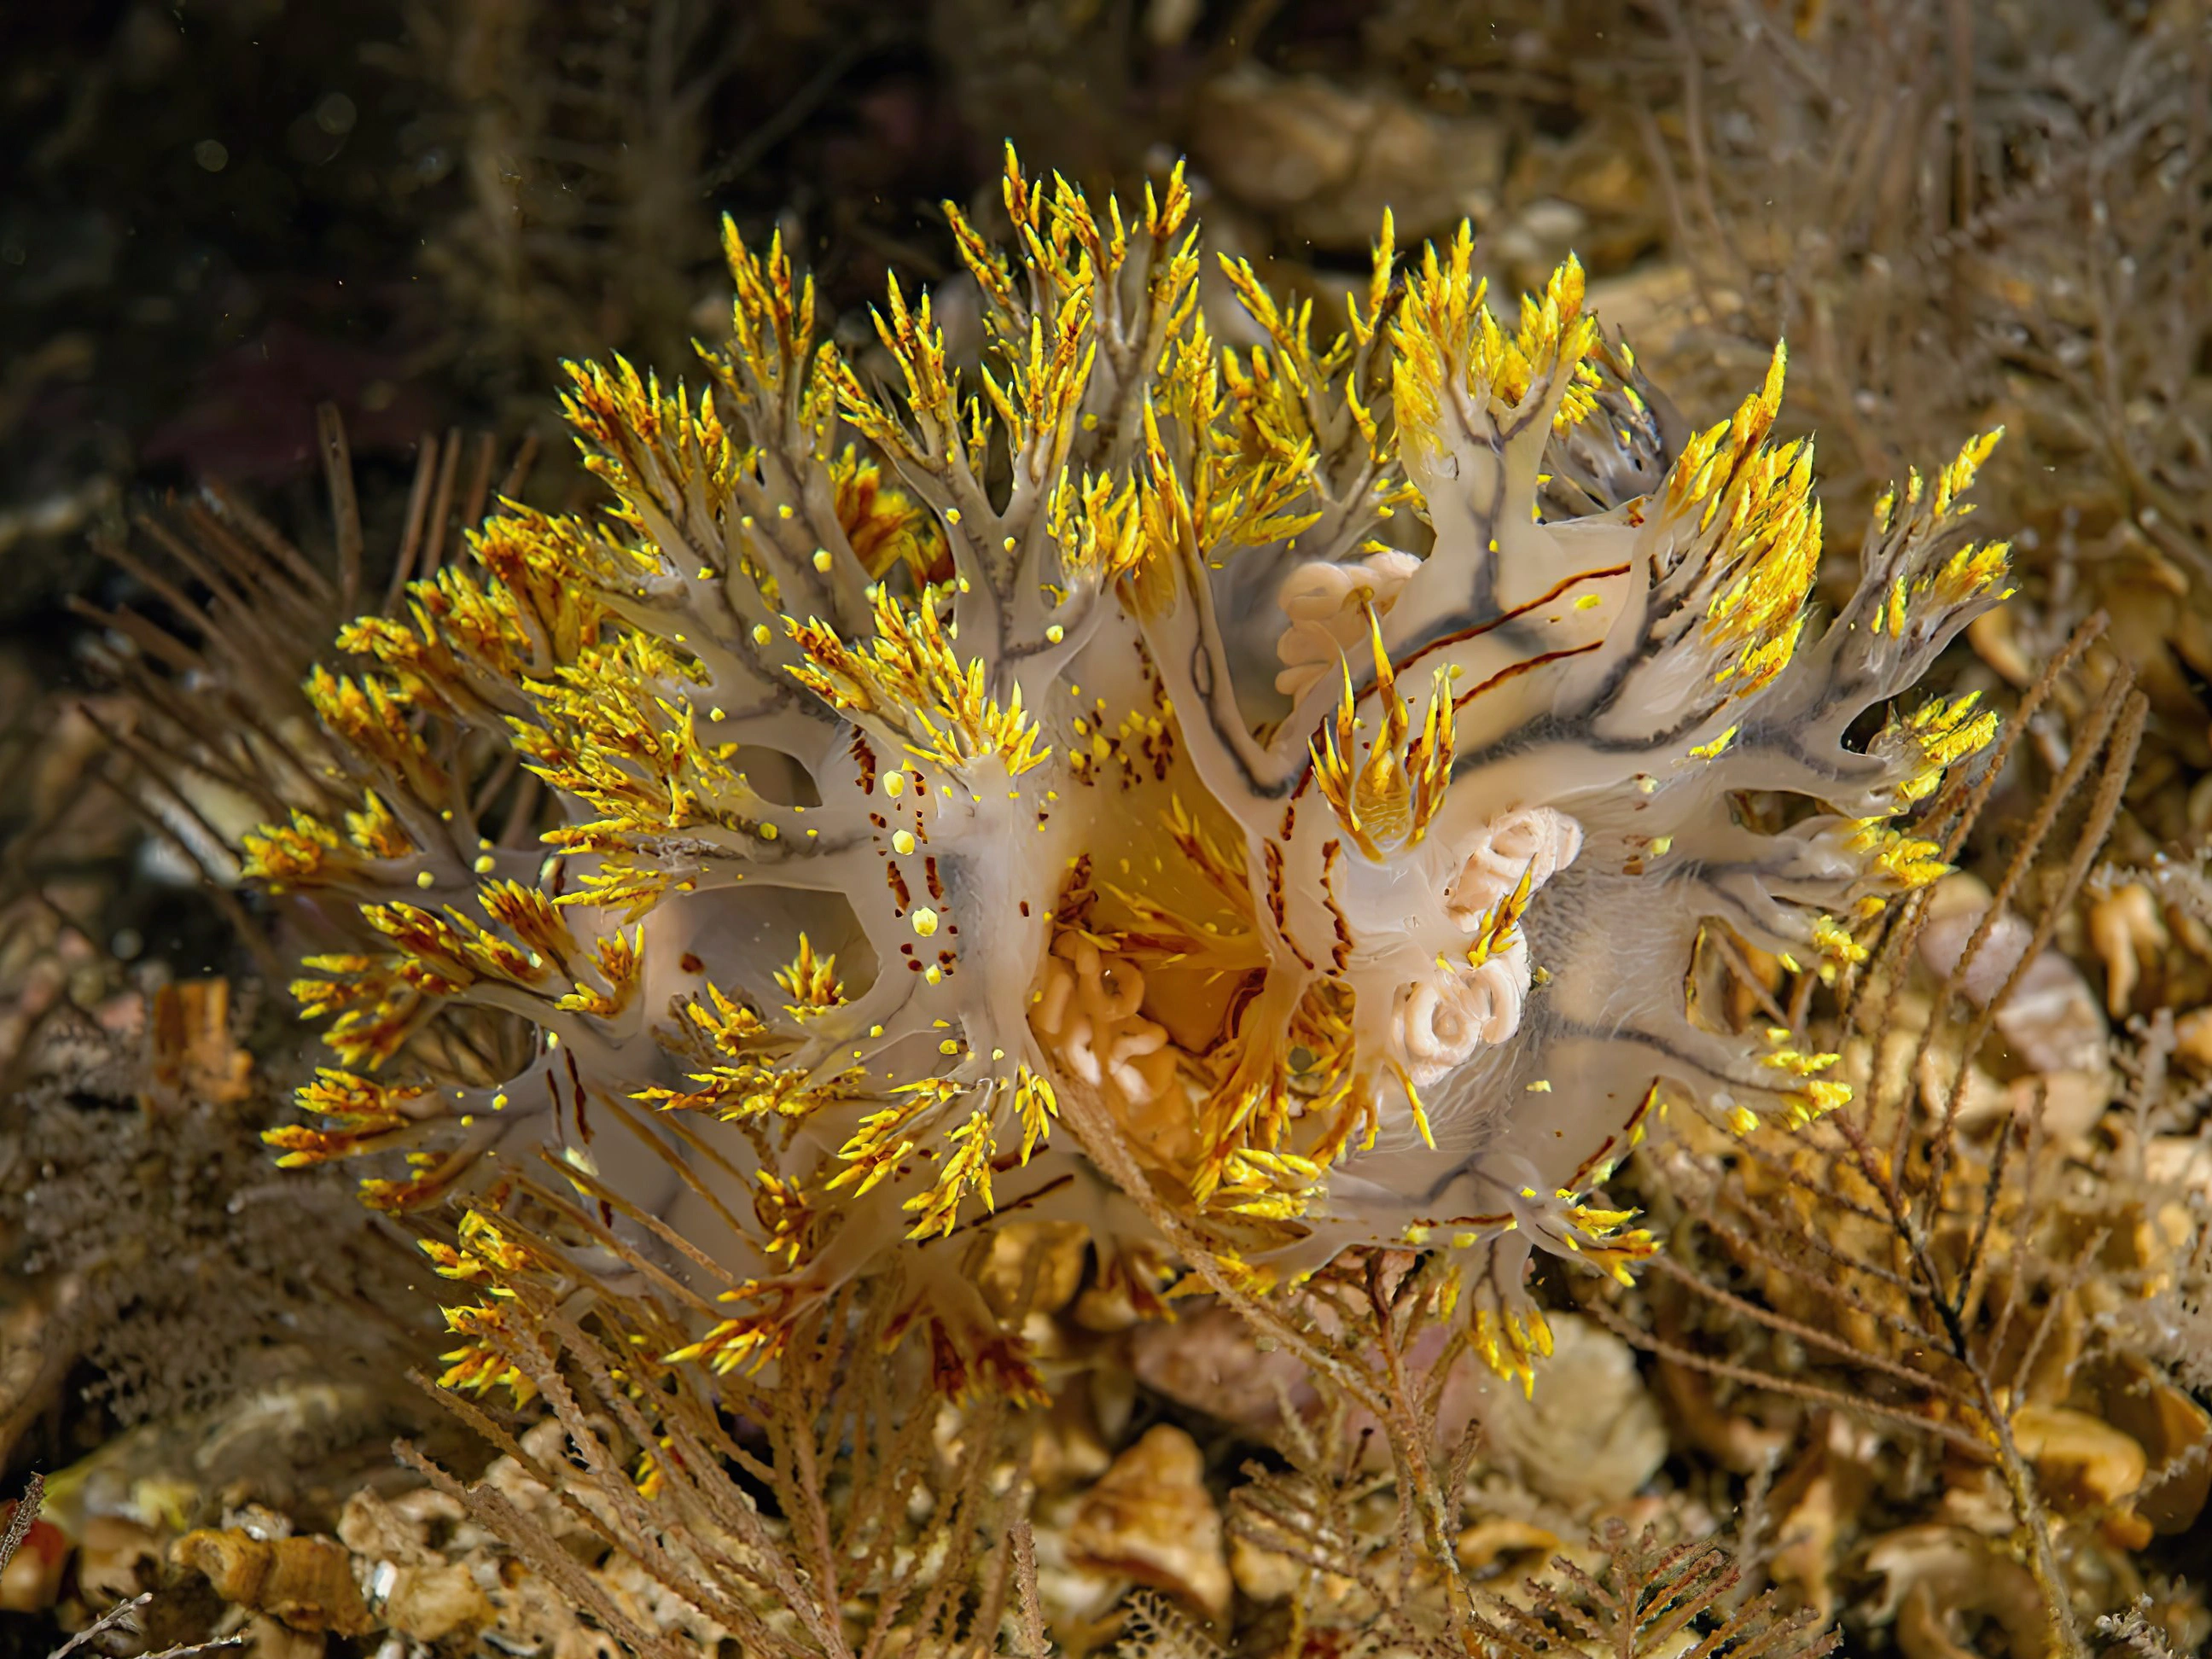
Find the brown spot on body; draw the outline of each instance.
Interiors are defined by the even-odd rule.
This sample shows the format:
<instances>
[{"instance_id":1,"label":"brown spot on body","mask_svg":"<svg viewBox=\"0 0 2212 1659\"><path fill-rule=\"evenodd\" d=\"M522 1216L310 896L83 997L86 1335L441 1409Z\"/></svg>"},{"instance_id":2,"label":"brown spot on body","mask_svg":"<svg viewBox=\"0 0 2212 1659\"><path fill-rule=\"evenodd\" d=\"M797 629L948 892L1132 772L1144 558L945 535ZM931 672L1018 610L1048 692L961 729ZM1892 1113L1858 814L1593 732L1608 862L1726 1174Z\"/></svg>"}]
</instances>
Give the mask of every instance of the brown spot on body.
<instances>
[{"instance_id":1,"label":"brown spot on body","mask_svg":"<svg viewBox=\"0 0 2212 1659\"><path fill-rule=\"evenodd\" d=\"M1264 843L1263 857L1270 913L1279 935L1290 947L1302 966L1310 970L1316 966L1291 933L1288 926L1282 848L1276 842L1270 840Z\"/></svg>"},{"instance_id":2,"label":"brown spot on body","mask_svg":"<svg viewBox=\"0 0 2212 1659\"><path fill-rule=\"evenodd\" d=\"M574 1095L575 1116L580 1137L587 1146L594 1138L586 1113L586 1091L581 1083L578 1066L573 1051L563 1049L563 1058Z\"/></svg>"},{"instance_id":3,"label":"brown spot on body","mask_svg":"<svg viewBox=\"0 0 2212 1659\"><path fill-rule=\"evenodd\" d=\"M1330 912L1335 935L1331 957L1334 967L1340 973L1347 968L1353 941L1346 919L1334 896L1333 886L1334 869L1342 853L1341 841L1332 839L1323 845L1322 893Z\"/></svg>"}]
</instances>

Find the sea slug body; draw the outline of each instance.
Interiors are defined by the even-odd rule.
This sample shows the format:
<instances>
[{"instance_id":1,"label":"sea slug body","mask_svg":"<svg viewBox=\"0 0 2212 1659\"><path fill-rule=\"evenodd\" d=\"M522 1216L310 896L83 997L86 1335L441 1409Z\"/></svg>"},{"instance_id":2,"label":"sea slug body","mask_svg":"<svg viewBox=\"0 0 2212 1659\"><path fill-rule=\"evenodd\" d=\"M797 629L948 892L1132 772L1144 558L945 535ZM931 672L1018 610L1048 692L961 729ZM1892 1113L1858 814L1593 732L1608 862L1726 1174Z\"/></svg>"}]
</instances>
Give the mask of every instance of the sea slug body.
<instances>
[{"instance_id":1,"label":"sea slug body","mask_svg":"<svg viewBox=\"0 0 2212 1659\"><path fill-rule=\"evenodd\" d=\"M1485 1355L1524 1381L1547 1339L1522 1281L1533 1249L1623 1273L1653 1243L1595 1194L1666 1097L1747 1122L1816 1115L1845 1092L1787 1031L1713 1030L1683 989L1701 932L1717 929L1805 973L1848 966L1881 909L1943 868L1906 817L1994 728L1971 698L1925 701L1862 741L1859 715L1908 692L1948 639L2002 593L2004 551L1956 533L1988 437L1879 506L1852 596L1821 626L1808 608L1823 547L1808 441L1774 442L1784 359L1728 422L1681 431L1625 346L1600 335L1571 261L1504 327L1486 307L1467 233L1401 263L1385 223L1370 280L1333 332L1230 260L1228 279L1267 344L1222 346L1197 301L1200 256L1179 172L1132 212L1027 179L1008 158L1009 253L952 212L953 233L989 313L984 368L956 372L927 298L891 285L876 322L893 372L878 385L817 331L813 293L782 253L726 237L737 293L730 344L705 355L706 386L671 390L624 365L574 367L567 413L613 506L568 517L507 507L473 536L474 563L413 585L407 615L356 623L340 642L368 665L309 689L349 769L354 810L265 829L249 848L258 878L338 900L359 944L311 961L299 989L337 1057L303 1099L320 1121L276 1134L289 1161L399 1152L410 1164L368 1193L394 1208L467 1194L473 1218L447 1270L494 1280L517 1245L499 1215L545 1146L617 1255L715 1289L730 1307L685 1352L723 1367L772 1359L800 1311L892 1267L909 1328L928 1328L948 1387L1041 1385L961 1266L1000 1215L1081 1220L1106 1264L1158 1249L1152 1224L1064 1108L1096 1109L1183 1231L1256 1286L1288 1282L1363 1244L1446 1252ZM559 815L536 849L484 840L482 776L507 754L550 789ZM453 1380L489 1384L502 1368L465 1352Z\"/></svg>"}]
</instances>

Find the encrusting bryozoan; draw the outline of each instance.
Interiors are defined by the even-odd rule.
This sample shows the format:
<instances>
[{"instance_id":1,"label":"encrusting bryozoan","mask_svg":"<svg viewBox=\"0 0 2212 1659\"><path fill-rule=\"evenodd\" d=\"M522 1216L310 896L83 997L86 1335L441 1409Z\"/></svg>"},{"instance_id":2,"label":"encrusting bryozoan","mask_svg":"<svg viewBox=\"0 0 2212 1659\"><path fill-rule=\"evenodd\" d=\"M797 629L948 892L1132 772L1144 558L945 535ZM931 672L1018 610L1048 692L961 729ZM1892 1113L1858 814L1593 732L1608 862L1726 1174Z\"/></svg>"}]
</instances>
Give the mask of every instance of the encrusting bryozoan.
<instances>
[{"instance_id":1,"label":"encrusting bryozoan","mask_svg":"<svg viewBox=\"0 0 2212 1659\"><path fill-rule=\"evenodd\" d=\"M1385 222L1370 279L1329 340L1232 260L1226 274L1264 344L1224 347L1197 303L1200 258L1179 172L1129 220L1008 161L1009 255L951 215L987 313L986 367L966 381L950 367L929 302L891 286L877 326L895 371L881 386L817 333L811 287L730 231L735 325L702 390L666 390L624 365L574 367L567 412L615 504L599 517L548 517L510 505L474 535L476 564L414 586L409 618L361 621L340 641L369 666L310 686L361 791L344 825L301 817L253 839L254 874L357 904L363 947L312 960L300 992L341 1062L304 1092L324 1126L277 1132L291 1162L406 1148L408 1177L368 1183L386 1206L471 1195L453 1275L493 1284L514 1267L499 1206L523 1151L550 1144L624 1252L730 1304L689 1352L720 1367L769 1359L797 1317L856 1279L889 1276L951 1386L1038 1387L966 1271L996 1215L1085 1222L1105 1264L1158 1250L1153 1229L1058 1115L1073 1094L1103 1111L1152 1190L1243 1284L1287 1284L1361 1244L1447 1251L1486 1357L1525 1380L1547 1336L1522 1284L1533 1248L1623 1273L1652 1242L1594 1196L1664 1092L1749 1124L1810 1118L1846 1095L1784 1031L1728 1036L1692 1018L1684 980L1701 928L1715 927L1804 972L1863 957L1854 930L1941 869L1936 847L1893 824L1992 732L1971 697L1926 702L1854 748L1845 728L1911 684L1955 631L2000 597L2004 550L1954 533L1987 437L1879 506L1856 592L1823 630L1807 621L1822 539L1807 442L1771 443L1783 357L1729 422L1686 437L1662 418L1628 348L1601 338L1571 261L1504 330L1486 308L1467 231L1401 267ZM481 841L465 757L513 749L561 806L540 850ZM406 1077L441 1009L506 1014L529 1036L519 1073ZM1733 804L1747 791L1803 803L1770 834ZM482 1386L507 1373L487 1348L450 1375Z\"/></svg>"}]
</instances>

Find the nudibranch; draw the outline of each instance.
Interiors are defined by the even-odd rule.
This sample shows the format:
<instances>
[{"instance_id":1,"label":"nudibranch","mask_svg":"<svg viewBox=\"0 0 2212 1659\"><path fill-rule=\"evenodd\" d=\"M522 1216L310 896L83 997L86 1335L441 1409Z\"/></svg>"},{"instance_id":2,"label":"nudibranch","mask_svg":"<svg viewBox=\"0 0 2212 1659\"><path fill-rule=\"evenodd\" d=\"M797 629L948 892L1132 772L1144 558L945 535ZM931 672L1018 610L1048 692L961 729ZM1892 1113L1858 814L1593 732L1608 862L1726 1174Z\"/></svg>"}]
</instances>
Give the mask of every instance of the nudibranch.
<instances>
[{"instance_id":1,"label":"nudibranch","mask_svg":"<svg viewBox=\"0 0 2212 1659\"><path fill-rule=\"evenodd\" d=\"M367 1183L387 1207L471 1194L456 1276L498 1278L501 1194L547 1148L626 1251L688 1284L719 1273L726 1309L686 1352L725 1368L772 1358L799 1316L854 1281L890 1276L955 1384L1037 1385L975 1289L974 1256L1005 1216L1084 1222L1105 1272L1155 1252L1160 1205L1249 1285L1289 1284L1359 1245L1443 1251L1490 1363L1523 1377L1547 1339L1523 1281L1536 1249L1621 1274L1652 1243L1598 1192L1663 1096L1749 1125L1810 1119L1848 1094L1786 1030L1715 1029L1685 988L1701 930L1717 929L1803 973L1858 961L1878 913L1944 867L1912 814L1995 726L1969 695L1867 725L2002 587L2004 548L1965 541L1960 499L1995 434L1878 504L1851 594L1822 626L1808 609L1823 547L1809 441L1774 440L1784 356L1729 421L1686 432L1591 315L1571 259L1506 327L1487 308L1468 230L1401 263L1385 217L1371 271L1333 330L1224 261L1249 345L1224 345L1199 301L1201 256L1179 170L1131 212L1026 179L1008 156L1006 252L947 207L986 316L982 366L955 368L927 298L890 284L870 360L830 343L779 240L761 251L726 228L734 323L699 387L671 389L626 365L574 367L566 412L611 506L553 517L509 502L471 536L473 563L414 584L405 617L363 619L340 637L357 665L309 686L358 799L342 823L303 813L250 844L260 880L331 893L359 917L359 949L313 958L298 992L338 1060L303 1095L319 1125L276 1132L289 1161L404 1152L405 1173ZM505 756L544 782L558 817L538 841L494 842L484 776ZM1138 1206L1063 1109L1079 1097L1151 1188ZM497 1016L509 1050L439 1037L456 1009ZM487 1352L455 1365L463 1384L503 1374Z\"/></svg>"}]
</instances>

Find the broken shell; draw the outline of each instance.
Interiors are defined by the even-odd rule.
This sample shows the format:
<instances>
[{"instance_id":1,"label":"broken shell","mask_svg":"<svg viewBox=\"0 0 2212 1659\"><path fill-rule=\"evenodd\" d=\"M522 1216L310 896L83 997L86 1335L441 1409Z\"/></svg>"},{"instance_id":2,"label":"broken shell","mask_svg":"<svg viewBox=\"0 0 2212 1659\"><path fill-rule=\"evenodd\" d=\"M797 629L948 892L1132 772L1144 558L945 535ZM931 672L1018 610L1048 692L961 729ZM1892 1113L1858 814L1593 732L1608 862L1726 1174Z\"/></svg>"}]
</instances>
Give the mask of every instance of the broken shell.
<instances>
[{"instance_id":1,"label":"broken shell","mask_svg":"<svg viewBox=\"0 0 2212 1659\"><path fill-rule=\"evenodd\" d=\"M1290 1353L1259 1350L1246 1320L1232 1309L1216 1306L1186 1315L1172 1325L1152 1324L1138 1328L1130 1341L1131 1365L1139 1382L1173 1400L1198 1407L1249 1431L1266 1432L1280 1422L1285 1407L1301 1413L1312 1404L1315 1394L1303 1364Z\"/></svg>"},{"instance_id":2,"label":"broken shell","mask_svg":"<svg viewBox=\"0 0 2212 1659\"><path fill-rule=\"evenodd\" d=\"M187 1534L172 1547L172 1560L204 1573L219 1596L234 1604L270 1615L297 1632L365 1634L373 1626L352 1575L350 1553L335 1539L312 1537L257 1540L242 1531L203 1529Z\"/></svg>"},{"instance_id":3,"label":"broken shell","mask_svg":"<svg viewBox=\"0 0 2212 1659\"><path fill-rule=\"evenodd\" d=\"M2142 1487L2135 1496L2134 1507L2155 1532L2169 1534L2186 1532L2197 1520L2212 1492L2212 1469L2203 1454L2204 1443L2212 1437L2212 1416L2138 1354L2117 1355L2099 1391L2104 1416L2142 1447L2148 1465Z\"/></svg>"},{"instance_id":4,"label":"broken shell","mask_svg":"<svg viewBox=\"0 0 2212 1659\"><path fill-rule=\"evenodd\" d=\"M1455 1556L1462 1568L1474 1575L1486 1576L1514 1557L1536 1555L1547 1560L1562 1547L1562 1540L1547 1529L1532 1523L1500 1517L1489 1517L1462 1530L1455 1543Z\"/></svg>"},{"instance_id":5,"label":"broken shell","mask_svg":"<svg viewBox=\"0 0 2212 1659\"><path fill-rule=\"evenodd\" d=\"M2113 1019L2124 1018L2131 1006L2134 991L2141 977L2142 957L2158 956L2168 941L2155 899L2146 885L2132 882L2090 905L2087 927L2091 944L2105 963L2107 979L2106 1008Z\"/></svg>"},{"instance_id":6,"label":"broken shell","mask_svg":"<svg viewBox=\"0 0 2212 1659\"><path fill-rule=\"evenodd\" d=\"M1832 1419L1826 1443L1814 1456L1812 1478L1783 1514L1770 1571L1777 1584L1794 1584L1825 1623L1835 1616L1837 1594L1833 1576L1839 1557L1839 1540L1846 1527L1855 1522L1870 1480L1864 1463L1852 1455L1851 1430L1840 1418Z\"/></svg>"},{"instance_id":7,"label":"broken shell","mask_svg":"<svg viewBox=\"0 0 2212 1659\"><path fill-rule=\"evenodd\" d=\"M1372 203L1392 203L1399 235L1408 245L1447 228L1495 191L1504 178L1504 129L1486 118L1439 116L1382 90L1358 91L1315 74L1285 77L1249 64L1206 84L1195 101L1190 141L1194 161L1214 186L1247 207L1276 216L1289 235L1325 248L1364 251L1372 234Z\"/></svg>"},{"instance_id":8,"label":"broken shell","mask_svg":"<svg viewBox=\"0 0 2212 1659\"><path fill-rule=\"evenodd\" d=\"M472 1636L495 1621L495 1611L465 1565L453 1564L396 1568L381 1609L383 1621L394 1630L416 1641L428 1644L457 1635Z\"/></svg>"},{"instance_id":9,"label":"broken shell","mask_svg":"<svg viewBox=\"0 0 2212 1659\"><path fill-rule=\"evenodd\" d=\"M2090 988L2074 962L2055 949L2046 949L2031 963L1995 1019L1999 1031L2022 1060L2037 1071L2101 1073L2107 1063L2109 1029Z\"/></svg>"},{"instance_id":10,"label":"broken shell","mask_svg":"<svg viewBox=\"0 0 2212 1659\"><path fill-rule=\"evenodd\" d=\"M2062 951L2046 947L2026 969L1995 1019L2000 1034L2034 1071L2101 1073L2106 1065L2108 1032L2104 1012L2079 969ZM1985 1005L2002 989L2033 940L2033 927L2010 910L1999 914L1970 963L1964 960L1966 948L1981 928L1993 896L1980 881L1963 873L1944 878L1933 890L1919 948L1923 965L1941 978L1958 974L1958 988L1977 1005Z\"/></svg>"},{"instance_id":11,"label":"broken shell","mask_svg":"<svg viewBox=\"0 0 2212 1659\"><path fill-rule=\"evenodd\" d=\"M1086 1377L1060 1391L1030 1443L1030 1478L1040 1492L1063 1491L1097 1479L1111 1467L1111 1457L1093 1405L1094 1379Z\"/></svg>"},{"instance_id":12,"label":"broken shell","mask_svg":"<svg viewBox=\"0 0 2212 1659\"><path fill-rule=\"evenodd\" d=\"M408 1565L437 1559L428 1547L426 1528L376 1492L365 1488L349 1496L339 1516L337 1530L340 1540L356 1556Z\"/></svg>"},{"instance_id":13,"label":"broken shell","mask_svg":"<svg viewBox=\"0 0 2212 1659\"><path fill-rule=\"evenodd\" d=\"M1565 1504L1589 1507L1620 1502L1634 1493L1655 1473L1668 1451L1668 1436L1658 1406L1643 1384L1633 1352L1626 1342L1578 1315L1553 1315L1553 1352L1545 1363L1533 1397L1471 1365L1463 1370L1482 1385L1477 1415L1484 1425L1492 1460L1512 1471L1529 1489Z\"/></svg>"},{"instance_id":14,"label":"broken shell","mask_svg":"<svg viewBox=\"0 0 2212 1659\"><path fill-rule=\"evenodd\" d=\"M1057 1314L1073 1299L1084 1274L1089 1239L1088 1230L1079 1223L1030 1220L1012 1222L998 1230L977 1279L978 1287L994 1314L1005 1320L1025 1314Z\"/></svg>"},{"instance_id":15,"label":"broken shell","mask_svg":"<svg viewBox=\"0 0 2212 1659\"><path fill-rule=\"evenodd\" d=\"M1724 1412L1717 1402L1712 1379L1705 1373L1662 1357L1654 1370L1659 1389L1680 1433L1695 1447L1735 1474L1747 1474L1771 1465L1790 1445L1791 1434L1767 1426L1742 1413Z\"/></svg>"},{"instance_id":16,"label":"broken shell","mask_svg":"<svg viewBox=\"0 0 2212 1659\"><path fill-rule=\"evenodd\" d=\"M2056 1070L2014 1079L2005 1089L2005 1108L2020 1118L2039 1113L2043 1132L2056 1139L2065 1142L2087 1134L2102 1116L2112 1099L2113 1080L2109 1073L2100 1071Z\"/></svg>"},{"instance_id":17,"label":"broken shell","mask_svg":"<svg viewBox=\"0 0 2212 1659\"><path fill-rule=\"evenodd\" d=\"M2200 1070L2212 1069L2212 1007L2199 1007L2179 1016L2175 1022L2175 1053Z\"/></svg>"},{"instance_id":18,"label":"broken shell","mask_svg":"<svg viewBox=\"0 0 2212 1659\"><path fill-rule=\"evenodd\" d=\"M1232 1590L1220 1515L1203 1483L1203 1459L1189 1435L1170 1425L1158 1425L1119 1457L1079 1504L1066 1540L1070 1561L1094 1571L1126 1577L1179 1595L1218 1622L1228 1611Z\"/></svg>"},{"instance_id":19,"label":"broken shell","mask_svg":"<svg viewBox=\"0 0 2212 1659\"><path fill-rule=\"evenodd\" d=\"M1308 1570L1293 1558L1261 1547L1240 1536L1231 1540L1230 1565L1236 1586L1255 1602L1268 1603L1284 1601L1298 1591Z\"/></svg>"},{"instance_id":20,"label":"broken shell","mask_svg":"<svg viewBox=\"0 0 2212 1659\"><path fill-rule=\"evenodd\" d=\"M256 1614L246 1620L240 1633L244 1636L243 1659L321 1659L327 1649L327 1637L325 1633L298 1631L266 1614Z\"/></svg>"},{"instance_id":21,"label":"broken shell","mask_svg":"<svg viewBox=\"0 0 2212 1659\"><path fill-rule=\"evenodd\" d=\"M2155 1136L2147 1142L2143 1149L2144 1178L2153 1185L2176 1188L2198 1197L2212 1200L2212 1146L2195 1136ZM2193 1226L2185 1237L2194 1237Z\"/></svg>"},{"instance_id":22,"label":"broken shell","mask_svg":"<svg viewBox=\"0 0 2212 1659\"><path fill-rule=\"evenodd\" d=\"M94 1607L112 1605L153 1587L162 1558L163 1534L127 1517L94 1514L84 1522L78 1560L78 1592Z\"/></svg>"},{"instance_id":23,"label":"broken shell","mask_svg":"<svg viewBox=\"0 0 2212 1659\"><path fill-rule=\"evenodd\" d=\"M1953 1620L1963 1615L1982 1613L2002 1628L2005 1652L2014 1659L2045 1659L2048 1622L2040 1594L2029 1571L2001 1553L2001 1547L1961 1529L1933 1525L1901 1528L1878 1540L1866 1555L1869 1567L1887 1579L1886 1590L1875 1611L1876 1619L1894 1619L1898 1644L1911 1659L1974 1659L1975 1650L1964 1644Z\"/></svg>"},{"instance_id":24,"label":"broken shell","mask_svg":"<svg viewBox=\"0 0 2212 1659\"><path fill-rule=\"evenodd\" d=\"M2060 1503L2102 1508L2120 1502L2140 1487L2148 1465L2142 1446L2130 1437L2087 1413L2060 1407L2030 1405L2021 1409L2011 1419L2012 1434L2021 1453L2036 1467L2039 1484Z\"/></svg>"},{"instance_id":25,"label":"broken shell","mask_svg":"<svg viewBox=\"0 0 2212 1659\"><path fill-rule=\"evenodd\" d=\"M2037 678L2038 669L2019 641L2014 613L2000 606L1977 617L1966 629L1967 641L1984 662L2016 689L2024 689Z\"/></svg>"}]
</instances>

